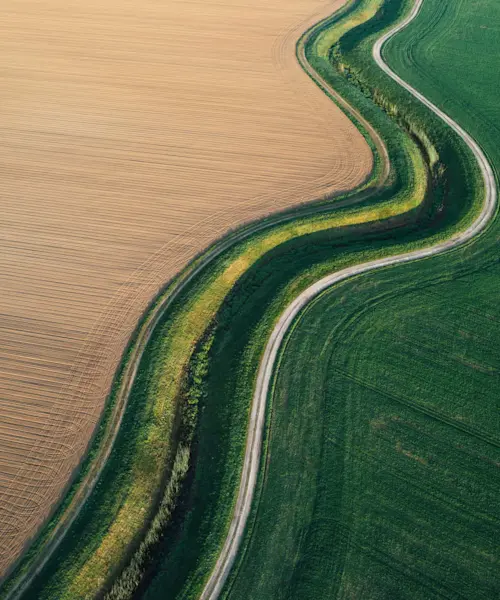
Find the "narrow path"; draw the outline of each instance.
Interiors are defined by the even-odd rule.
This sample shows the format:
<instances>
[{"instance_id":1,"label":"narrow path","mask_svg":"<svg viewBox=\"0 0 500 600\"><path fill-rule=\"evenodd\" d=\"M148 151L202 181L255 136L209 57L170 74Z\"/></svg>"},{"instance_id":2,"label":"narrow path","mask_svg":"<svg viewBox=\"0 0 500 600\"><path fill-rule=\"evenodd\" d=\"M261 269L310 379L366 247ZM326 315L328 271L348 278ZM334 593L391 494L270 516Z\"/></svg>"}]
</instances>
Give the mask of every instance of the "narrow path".
<instances>
[{"instance_id":1,"label":"narrow path","mask_svg":"<svg viewBox=\"0 0 500 600\"><path fill-rule=\"evenodd\" d=\"M222 590L236 557L250 512L259 470L266 405L271 379L279 349L289 328L301 310L314 298L329 287L346 279L369 271L425 258L445 252L466 242L482 231L492 218L496 209L497 195L496 183L493 171L484 154L475 140L452 119L390 69L382 57L382 46L393 36L409 25L419 13L424 0L417 0L409 15L377 41L373 49L373 57L379 67L395 81L431 110L457 133L472 151L476 159L481 172L485 187L485 198L481 213L469 228L434 246L390 257L371 261L347 268L327 276L314 284L304 291L286 308L272 332L264 353L259 370L252 404L244 462L239 491L232 519L224 545L211 575L200 597L201 600L216 600Z\"/></svg>"}]
</instances>

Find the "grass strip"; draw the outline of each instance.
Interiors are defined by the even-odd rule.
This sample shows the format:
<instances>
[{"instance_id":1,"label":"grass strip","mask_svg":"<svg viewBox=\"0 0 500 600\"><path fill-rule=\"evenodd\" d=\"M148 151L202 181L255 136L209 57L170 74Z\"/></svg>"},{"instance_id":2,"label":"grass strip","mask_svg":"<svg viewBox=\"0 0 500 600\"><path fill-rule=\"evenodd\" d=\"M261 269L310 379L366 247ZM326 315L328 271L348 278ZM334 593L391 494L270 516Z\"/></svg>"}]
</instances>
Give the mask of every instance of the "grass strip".
<instances>
[{"instance_id":1,"label":"grass strip","mask_svg":"<svg viewBox=\"0 0 500 600\"><path fill-rule=\"evenodd\" d=\"M172 309L156 342L151 345L150 363L146 358L138 378L137 403L131 402L126 414L136 425L128 430L124 424L123 442L117 441L117 454L109 463L110 470L117 476L103 480L107 483L100 488L100 497L94 504L90 502L63 555L68 562L54 560L52 570L48 569L38 580L37 597L86 597L102 587L114 575L113 567L122 564L135 543L138 548L137 531L142 530L134 515L145 524L150 523L159 501L157 492L171 467L176 452L164 440L173 440L172 430L190 359L198 341L202 338L228 293L245 272L255 264L270 261L269 253L280 246L290 251L294 240L301 239L296 248L303 252L303 242L316 234L317 243L331 243L333 230L362 225L355 234L351 231L345 239L353 240L362 233L368 233L364 223L369 221L368 231L377 227L381 219L389 220L383 228L413 221L424 210L434 212L444 206L448 180L433 173L433 194L428 194L426 172L434 168L431 164L425 165L418 145L390 124L385 112L376 108L378 121L391 131L392 151L391 159L400 166L409 167L401 172L415 176L404 183L402 175L394 175L388 189L366 202L364 208L339 210L336 214L317 215L274 228L243 243L214 264L210 273L189 290L189 296ZM462 227L460 219L470 206L461 206L461 212L447 212L445 224L451 227ZM333 266L331 261L309 272L309 277L316 277L322 269ZM359 258L355 251L346 261ZM68 568L70 563L77 566L72 574ZM365 98L373 115L371 98ZM113 498L115 503L106 503L106 498ZM352 86L355 93L359 98L359 89ZM91 523L100 525L92 531ZM120 545L128 537L129 544ZM296 282L289 291L299 287ZM432 201L423 201L432 196Z\"/></svg>"},{"instance_id":2,"label":"grass strip","mask_svg":"<svg viewBox=\"0 0 500 600\"><path fill-rule=\"evenodd\" d=\"M213 565L226 533L237 486L245 438L246 418L259 360L268 334L281 310L290 300L313 281L327 273L354 263L431 243L448 235L471 221L481 203L482 187L473 161L460 142L447 132L443 140L439 136L443 129L432 128L422 143L429 164L438 172L434 179L435 202L426 206L430 213L421 213L418 228L402 228L377 236L373 229L360 229L335 241L332 233L329 238L316 235L304 240L291 242L268 254L245 274L226 300L217 318L220 327L216 330L210 373L208 377L208 395L198 434L194 480L184 499L184 509L177 515L178 527L168 531L159 563L145 597L158 599L166 588L173 597L193 598L198 595ZM371 101L374 96L373 90L361 89L357 85L355 94ZM403 125L417 121L409 110L397 120ZM438 160L435 152L428 151L430 147L443 150ZM445 186L440 187L439 179L446 172ZM216 458L209 449L215 446L219 450ZM252 570L253 583L258 571ZM400 6L396 18L402 13L404 8ZM441 156L446 156L447 162L441 162ZM370 239L359 242L363 235ZM388 26L389 18L381 27Z\"/></svg>"}]
</instances>

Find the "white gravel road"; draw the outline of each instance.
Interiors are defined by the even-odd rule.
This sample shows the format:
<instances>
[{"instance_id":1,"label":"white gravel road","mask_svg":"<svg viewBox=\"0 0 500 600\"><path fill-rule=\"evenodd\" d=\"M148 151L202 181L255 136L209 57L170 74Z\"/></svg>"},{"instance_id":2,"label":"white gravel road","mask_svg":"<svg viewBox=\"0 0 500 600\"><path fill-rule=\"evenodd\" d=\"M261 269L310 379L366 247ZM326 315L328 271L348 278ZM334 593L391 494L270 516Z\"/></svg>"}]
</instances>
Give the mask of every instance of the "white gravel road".
<instances>
[{"instance_id":1,"label":"white gravel road","mask_svg":"<svg viewBox=\"0 0 500 600\"><path fill-rule=\"evenodd\" d=\"M239 491L232 520L225 542L214 569L200 597L201 600L217 600L226 581L238 552L250 511L259 470L267 397L275 363L282 342L290 326L302 309L320 293L343 280L369 271L425 258L445 252L466 242L482 231L494 215L496 209L497 191L494 173L483 152L473 138L452 119L415 89L396 75L384 61L382 54L382 48L385 42L407 26L419 13L424 0L417 0L410 14L402 21L378 40L373 49L373 56L378 65L383 71L425 105L453 129L464 141L474 154L481 172L485 187L485 199L480 215L468 229L455 235L451 238L431 247L356 265L328 275L305 290L285 309L272 332L264 353L260 366L252 404L244 462Z\"/></svg>"}]
</instances>

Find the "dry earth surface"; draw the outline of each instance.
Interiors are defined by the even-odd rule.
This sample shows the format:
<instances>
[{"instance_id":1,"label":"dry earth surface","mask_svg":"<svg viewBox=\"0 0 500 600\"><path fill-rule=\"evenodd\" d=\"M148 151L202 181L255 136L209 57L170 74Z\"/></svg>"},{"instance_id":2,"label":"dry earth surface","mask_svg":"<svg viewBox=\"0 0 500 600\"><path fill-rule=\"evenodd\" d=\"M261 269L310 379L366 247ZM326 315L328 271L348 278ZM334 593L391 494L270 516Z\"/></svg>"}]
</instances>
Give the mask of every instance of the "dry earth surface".
<instances>
[{"instance_id":1,"label":"dry earth surface","mask_svg":"<svg viewBox=\"0 0 500 600\"><path fill-rule=\"evenodd\" d=\"M0 279L0 575L4 573L47 516L81 458L95 426L124 346L142 311L161 286L206 245L236 224L362 182L371 168L371 154L365 141L342 113L314 86L295 61L295 42L306 27L337 8L344 0L22 0L3 0L0 9L0 164L1 176Z\"/></svg>"}]
</instances>

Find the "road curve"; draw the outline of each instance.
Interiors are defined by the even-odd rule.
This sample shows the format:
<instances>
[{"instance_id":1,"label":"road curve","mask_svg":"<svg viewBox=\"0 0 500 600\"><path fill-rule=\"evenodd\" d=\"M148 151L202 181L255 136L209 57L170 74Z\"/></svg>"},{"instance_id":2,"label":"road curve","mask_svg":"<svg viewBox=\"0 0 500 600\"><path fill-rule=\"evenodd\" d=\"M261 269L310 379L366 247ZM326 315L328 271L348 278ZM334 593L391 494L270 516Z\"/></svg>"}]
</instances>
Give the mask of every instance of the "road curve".
<instances>
[{"instance_id":1,"label":"road curve","mask_svg":"<svg viewBox=\"0 0 500 600\"><path fill-rule=\"evenodd\" d=\"M383 59L382 54L383 45L392 37L406 27L419 13L424 0L416 0L413 8L407 17L380 38L373 47L373 57L377 64L384 72L426 106L455 131L473 152L481 172L485 188L485 197L483 206L480 214L470 227L447 240L427 248L367 262L341 270L325 277L302 292L284 311L272 332L261 361L252 403L244 461L239 491L233 515L224 545L211 575L201 595L199 600L216 600L222 590L236 557L250 512L259 470L263 432L267 399L271 380L278 352L286 334L296 317L312 299L328 288L346 279L369 271L425 258L445 252L466 242L483 230L495 213L497 200L497 191L495 177L492 169L480 147L471 136L452 119L390 69Z\"/></svg>"}]
</instances>

